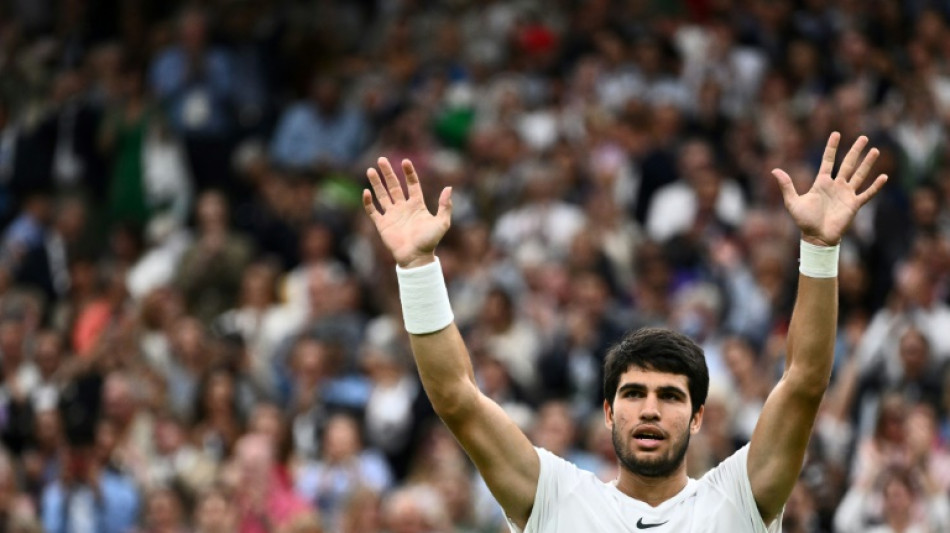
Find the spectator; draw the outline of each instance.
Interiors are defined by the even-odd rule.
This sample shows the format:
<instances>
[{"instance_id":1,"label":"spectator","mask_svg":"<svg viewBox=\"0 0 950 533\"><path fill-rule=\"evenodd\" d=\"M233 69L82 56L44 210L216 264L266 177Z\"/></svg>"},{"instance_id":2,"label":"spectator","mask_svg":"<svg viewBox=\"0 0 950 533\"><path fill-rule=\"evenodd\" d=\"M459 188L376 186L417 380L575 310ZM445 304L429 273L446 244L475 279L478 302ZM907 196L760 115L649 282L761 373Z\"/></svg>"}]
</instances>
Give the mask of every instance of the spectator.
<instances>
[{"instance_id":1,"label":"spectator","mask_svg":"<svg viewBox=\"0 0 950 533\"><path fill-rule=\"evenodd\" d=\"M116 371L106 376L102 385L102 416L115 436L115 453L110 459L118 462L122 468L129 469L137 473L141 472L154 456L154 444L153 437L154 417L144 409L138 389L128 374Z\"/></svg>"},{"instance_id":2,"label":"spectator","mask_svg":"<svg viewBox=\"0 0 950 533\"><path fill-rule=\"evenodd\" d=\"M370 489L362 487L352 492L343 506L340 529L340 533L355 533L376 532L382 530L380 504L380 495Z\"/></svg>"},{"instance_id":3,"label":"spectator","mask_svg":"<svg viewBox=\"0 0 950 533\"><path fill-rule=\"evenodd\" d=\"M230 456L236 443L243 433L243 420L238 410L235 379L233 375L225 369L218 368L210 370L203 375L198 387L196 396L197 404L194 415L194 424L191 438L198 446L201 451L209 456L215 461L219 462Z\"/></svg>"},{"instance_id":4,"label":"spectator","mask_svg":"<svg viewBox=\"0 0 950 533\"><path fill-rule=\"evenodd\" d=\"M196 213L198 229L195 241L184 254L177 270L176 283L184 293L186 304L190 312L203 322L208 323L233 305L243 270L250 261L252 252L251 244L241 235L229 229L229 213L227 200L221 192L209 191L202 194L196 207Z\"/></svg>"},{"instance_id":5,"label":"spectator","mask_svg":"<svg viewBox=\"0 0 950 533\"><path fill-rule=\"evenodd\" d=\"M154 93L166 107L172 130L183 137L193 177L198 189L226 186L229 182L229 155L235 129L232 109L235 89L232 59L227 50L209 44L208 14L199 8L184 9L178 20L178 43L168 46L157 55L149 73L149 84Z\"/></svg>"},{"instance_id":6,"label":"spectator","mask_svg":"<svg viewBox=\"0 0 950 533\"><path fill-rule=\"evenodd\" d=\"M901 531L941 531L950 526L950 504L945 493L939 491L928 480L926 471L888 470L884 469L869 480L863 480L852 487L842 502L835 516L835 529L842 533L869 531L876 533L887 533ZM876 507L871 501L873 487L877 487L879 503ZM881 525L873 526L876 521Z\"/></svg>"},{"instance_id":7,"label":"spectator","mask_svg":"<svg viewBox=\"0 0 950 533\"><path fill-rule=\"evenodd\" d=\"M745 204L741 191L735 183L722 176L709 144L699 140L693 140L681 146L678 165L680 180L657 190L648 210L645 228L650 238L660 242L664 242L678 235L691 234L699 239L722 232L723 227L735 227L743 219Z\"/></svg>"},{"instance_id":8,"label":"spectator","mask_svg":"<svg viewBox=\"0 0 950 533\"><path fill-rule=\"evenodd\" d=\"M346 415L335 415L329 419L324 429L319 460L304 464L298 473L296 483L297 491L321 513L328 524L334 527L339 523L344 502L359 486L365 486L377 492L381 492L389 488L392 482L392 475L385 461L380 454L364 448L359 435L359 427L355 419Z\"/></svg>"},{"instance_id":9,"label":"spectator","mask_svg":"<svg viewBox=\"0 0 950 533\"><path fill-rule=\"evenodd\" d=\"M332 75L320 73L313 76L309 86L308 100L293 105L284 111L277 126L270 149L271 158L279 165L300 170L314 170L326 168L346 168L355 161L368 141L368 133L364 117L358 109L343 101L343 82Z\"/></svg>"},{"instance_id":10,"label":"spectator","mask_svg":"<svg viewBox=\"0 0 950 533\"><path fill-rule=\"evenodd\" d=\"M271 441L265 435L245 435L236 443L233 461L234 476L233 482L234 500L240 512L236 531L242 533L255 533L267 531L273 527L280 528L290 523L297 517L310 511L306 502L292 490L284 488L274 479L274 452ZM210 514L224 514L217 508L219 504L215 503L215 509L204 509ZM220 523L224 522L223 517L213 521Z\"/></svg>"},{"instance_id":11,"label":"spectator","mask_svg":"<svg viewBox=\"0 0 950 533\"><path fill-rule=\"evenodd\" d=\"M140 481L143 486L151 488L172 487L181 487L187 490L190 495L197 495L210 488L216 478L217 463L190 442L187 427L180 419L169 413L157 416L154 425L155 458L148 464L147 477ZM151 503L146 503L146 507L150 507Z\"/></svg>"},{"instance_id":12,"label":"spectator","mask_svg":"<svg viewBox=\"0 0 950 533\"><path fill-rule=\"evenodd\" d=\"M503 289L497 287L489 291L480 318L480 329L472 333L478 336L491 356L502 363L511 379L527 394L532 395L536 392L537 380L533 369L540 354L541 340L530 322L517 316L516 309L511 295Z\"/></svg>"},{"instance_id":13,"label":"spectator","mask_svg":"<svg viewBox=\"0 0 950 533\"><path fill-rule=\"evenodd\" d=\"M500 217L493 233L493 239L504 251L514 254L516 246L522 250L532 247L537 247L545 258L561 260L567 256L570 243L574 236L582 227L585 222L583 212L576 206L567 203L558 198L564 183L564 177L558 169L543 166L539 164L527 166L521 179L523 186L521 204Z\"/></svg>"},{"instance_id":14,"label":"spectator","mask_svg":"<svg viewBox=\"0 0 950 533\"><path fill-rule=\"evenodd\" d=\"M183 504L178 494L170 488L156 488L145 497L145 527L141 529L141 533L183 533L187 531L184 526Z\"/></svg>"},{"instance_id":15,"label":"spectator","mask_svg":"<svg viewBox=\"0 0 950 533\"><path fill-rule=\"evenodd\" d=\"M424 485L417 485L403 488L393 492L383 501L383 520L389 532L396 533L424 533L428 531L448 531L451 526L451 522L446 510L444 501L439 493L432 487Z\"/></svg>"},{"instance_id":16,"label":"spectator","mask_svg":"<svg viewBox=\"0 0 950 533\"><path fill-rule=\"evenodd\" d=\"M85 205L77 198L69 198L58 202L56 213L47 232L42 246L32 248L23 256L19 267L15 272L17 282L41 290L47 301L53 302L67 294L70 284L69 264L73 256L80 252L81 240L85 231L87 215Z\"/></svg>"},{"instance_id":17,"label":"spectator","mask_svg":"<svg viewBox=\"0 0 950 533\"><path fill-rule=\"evenodd\" d=\"M20 491L17 485L15 466L7 454L3 453L0 457L0 525L10 531L24 530L31 531L39 531L37 513L33 502L28 495Z\"/></svg>"},{"instance_id":18,"label":"spectator","mask_svg":"<svg viewBox=\"0 0 950 533\"><path fill-rule=\"evenodd\" d=\"M896 284L887 305L875 313L857 350L857 356L861 362L862 371L868 372L877 365L882 368L888 380L893 381L900 378L901 366L897 344L902 329L908 325L915 325L927 338L933 363L940 367L950 354L950 336L947 328L950 324L950 308L936 297L936 274L919 259L911 258L901 265L895 274Z\"/></svg>"},{"instance_id":19,"label":"spectator","mask_svg":"<svg viewBox=\"0 0 950 533\"><path fill-rule=\"evenodd\" d=\"M43 192L36 191L29 194L23 201L23 207L15 219L7 226L0 244L0 259L4 268L11 272L16 272L24 259L28 254L44 245L47 231L52 215L52 208L50 196Z\"/></svg>"},{"instance_id":20,"label":"spectator","mask_svg":"<svg viewBox=\"0 0 950 533\"><path fill-rule=\"evenodd\" d=\"M193 521L195 525L195 533L230 533L235 531L237 523L237 511L227 493L217 488L212 488L200 494L195 510L195 517Z\"/></svg>"},{"instance_id":21,"label":"spectator","mask_svg":"<svg viewBox=\"0 0 950 533\"><path fill-rule=\"evenodd\" d=\"M199 386L211 363L208 353L212 347L205 327L195 318L184 316L174 321L173 326L168 333L169 355L156 370L168 391L167 403L172 412L182 417L195 417L200 407L195 407L204 401L199 395Z\"/></svg>"},{"instance_id":22,"label":"spectator","mask_svg":"<svg viewBox=\"0 0 950 533\"><path fill-rule=\"evenodd\" d=\"M43 527L49 533L67 533L71 531L100 531L104 533L122 533L132 528L136 523L140 498L132 479L107 467L102 461L102 457L89 447L72 447L67 453L60 479L47 486L42 494L41 503ZM100 425L97 432L100 437L111 429L104 425Z\"/></svg>"},{"instance_id":23,"label":"spectator","mask_svg":"<svg viewBox=\"0 0 950 533\"><path fill-rule=\"evenodd\" d=\"M549 451L578 465L578 467L597 474L601 464L588 452L578 447L577 444L580 440L569 405L562 402L551 401L542 404L538 409L538 413L531 432L533 441L536 445Z\"/></svg>"},{"instance_id":24,"label":"spectator","mask_svg":"<svg viewBox=\"0 0 950 533\"><path fill-rule=\"evenodd\" d=\"M28 371L24 374L33 374L34 378L28 379L25 390L29 391L30 399L36 411L47 409L58 404L60 391L64 384L65 371L63 368L66 357L64 339L54 330L45 330L37 333L32 356L32 362L27 367Z\"/></svg>"},{"instance_id":25,"label":"spectator","mask_svg":"<svg viewBox=\"0 0 950 533\"><path fill-rule=\"evenodd\" d=\"M155 104L147 94L142 66L127 61L121 72L121 99L107 111L99 142L104 151L112 156L113 163L109 194L109 211L114 221L133 223L145 228L153 219L155 224L184 224L192 200L190 176L183 151Z\"/></svg>"},{"instance_id":26,"label":"spectator","mask_svg":"<svg viewBox=\"0 0 950 533\"><path fill-rule=\"evenodd\" d=\"M423 427L432 420L434 415L417 378L409 367L407 347L401 345L398 326L391 317L381 317L369 325L361 356L362 366L373 385L366 406L363 423L367 444L385 454L389 467L397 480L403 479L407 473L412 456L420 441Z\"/></svg>"},{"instance_id":27,"label":"spectator","mask_svg":"<svg viewBox=\"0 0 950 533\"><path fill-rule=\"evenodd\" d=\"M275 403L258 402L249 418L248 429L250 433L264 435L270 439L276 454L275 459L275 477L282 487L289 490L293 487L293 475L297 465L297 459L294 455L294 446L292 428L280 409Z\"/></svg>"},{"instance_id":28,"label":"spectator","mask_svg":"<svg viewBox=\"0 0 950 533\"><path fill-rule=\"evenodd\" d=\"M59 478L67 444L59 411L51 406L42 409L38 408L35 413L35 432L33 441L23 453L23 477L26 492L36 501L44 488Z\"/></svg>"}]
</instances>

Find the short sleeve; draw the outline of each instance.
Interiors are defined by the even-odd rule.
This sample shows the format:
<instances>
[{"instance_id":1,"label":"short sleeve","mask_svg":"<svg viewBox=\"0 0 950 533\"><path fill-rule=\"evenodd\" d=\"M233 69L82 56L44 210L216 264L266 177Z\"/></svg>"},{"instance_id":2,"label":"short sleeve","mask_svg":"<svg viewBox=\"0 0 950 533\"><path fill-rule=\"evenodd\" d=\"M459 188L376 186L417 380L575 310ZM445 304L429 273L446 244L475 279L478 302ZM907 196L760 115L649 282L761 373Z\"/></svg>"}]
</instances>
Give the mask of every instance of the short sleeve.
<instances>
[{"instance_id":1,"label":"short sleeve","mask_svg":"<svg viewBox=\"0 0 950 533\"><path fill-rule=\"evenodd\" d=\"M576 466L548 451L541 448L535 448L539 458L540 467L538 484L531 513L523 531L507 517L506 518L511 533L542 533L544 525L550 522L553 518L557 503L564 494L568 494L574 490L580 479L580 471Z\"/></svg>"},{"instance_id":2,"label":"short sleeve","mask_svg":"<svg viewBox=\"0 0 950 533\"><path fill-rule=\"evenodd\" d=\"M784 512L784 508L770 524L766 526L757 507L752 490L747 467L749 445L747 444L704 476L701 481L707 483L716 488L737 506L742 514L747 516L757 533L779 533L781 529L782 516Z\"/></svg>"}]
</instances>

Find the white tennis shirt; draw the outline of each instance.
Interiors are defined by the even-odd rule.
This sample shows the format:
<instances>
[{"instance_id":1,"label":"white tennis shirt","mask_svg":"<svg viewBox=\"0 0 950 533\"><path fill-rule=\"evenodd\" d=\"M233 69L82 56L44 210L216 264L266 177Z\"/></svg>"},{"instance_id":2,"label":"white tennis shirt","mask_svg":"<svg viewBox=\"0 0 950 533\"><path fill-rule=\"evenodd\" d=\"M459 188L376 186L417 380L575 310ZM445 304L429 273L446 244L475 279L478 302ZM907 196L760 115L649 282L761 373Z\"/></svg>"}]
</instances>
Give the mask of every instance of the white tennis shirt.
<instances>
[{"instance_id":1,"label":"white tennis shirt","mask_svg":"<svg viewBox=\"0 0 950 533\"><path fill-rule=\"evenodd\" d=\"M655 507L625 495L612 483L604 483L592 473L585 471L545 450L536 448L540 461L540 474L532 512L523 531L509 521L510 531L517 533L781 533L781 513L769 526L765 525L755 503L747 470L748 444L698 480L690 479L685 487L675 496Z\"/></svg>"}]
</instances>

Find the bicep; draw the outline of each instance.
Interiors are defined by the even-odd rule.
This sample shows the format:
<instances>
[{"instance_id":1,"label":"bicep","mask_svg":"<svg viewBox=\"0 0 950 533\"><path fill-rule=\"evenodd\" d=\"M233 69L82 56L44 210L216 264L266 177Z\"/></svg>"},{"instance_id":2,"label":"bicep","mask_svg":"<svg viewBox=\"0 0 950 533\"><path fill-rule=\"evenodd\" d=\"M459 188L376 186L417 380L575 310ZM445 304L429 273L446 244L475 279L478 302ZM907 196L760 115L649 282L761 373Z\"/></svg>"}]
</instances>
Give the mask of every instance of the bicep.
<instances>
[{"instance_id":1,"label":"bicep","mask_svg":"<svg viewBox=\"0 0 950 533\"><path fill-rule=\"evenodd\" d=\"M750 445L747 468L752 491L763 519L767 524L780 513L797 481L812 430L820 399L801 392L802 388L793 386L786 377L779 382L769 395L755 428Z\"/></svg>"},{"instance_id":2,"label":"bicep","mask_svg":"<svg viewBox=\"0 0 950 533\"><path fill-rule=\"evenodd\" d=\"M470 408L445 421L481 474L490 490L509 518L521 527L525 525L531 513L540 474L540 460L532 444L521 430L499 405L476 390Z\"/></svg>"}]
</instances>

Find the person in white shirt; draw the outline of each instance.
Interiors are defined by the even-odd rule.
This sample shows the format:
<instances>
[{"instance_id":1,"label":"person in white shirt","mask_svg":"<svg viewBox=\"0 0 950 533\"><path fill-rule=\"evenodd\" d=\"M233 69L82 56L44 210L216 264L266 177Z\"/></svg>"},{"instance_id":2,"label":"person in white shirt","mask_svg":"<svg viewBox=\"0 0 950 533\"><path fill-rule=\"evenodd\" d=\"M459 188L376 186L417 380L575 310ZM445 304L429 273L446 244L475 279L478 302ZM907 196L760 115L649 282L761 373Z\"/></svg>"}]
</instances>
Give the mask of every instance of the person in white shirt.
<instances>
[{"instance_id":1,"label":"person in white shirt","mask_svg":"<svg viewBox=\"0 0 950 533\"><path fill-rule=\"evenodd\" d=\"M605 364L604 415L620 464L618 479L607 483L544 450L535 448L510 417L477 388L470 358L453 317L435 248L451 224L451 187L442 191L435 216L426 209L419 180L410 161L402 161L406 191L386 158L377 160L382 174L372 167L367 172L372 190L363 191L363 205L396 263L404 320L422 382L436 412L465 449L506 514L512 532L551 533L586 531L609 532L778 532L782 511L799 475L811 430L831 374L836 325L838 244L859 209L883 187L887 176L879 176L861 193L878 152L875 148L862 157L868 139L860 136L843 160L837 176L832 175L840 133L830 135L816 180L807 194L798 195L787 172L773 170L788 210L802 233L802 257L797 298L788 335L787 357L784 376L768 396L750 443L697 481L687 476L685 457L690 438L701 429L709 377L702 350L686 337L668 330L650 329L634 332L609 351Z\"/></svg>"}]
</instances>

